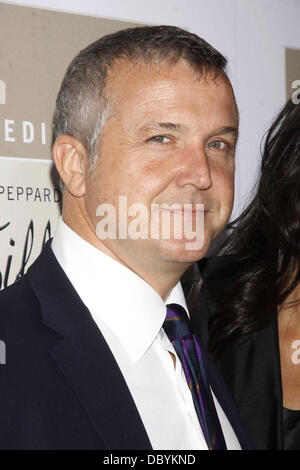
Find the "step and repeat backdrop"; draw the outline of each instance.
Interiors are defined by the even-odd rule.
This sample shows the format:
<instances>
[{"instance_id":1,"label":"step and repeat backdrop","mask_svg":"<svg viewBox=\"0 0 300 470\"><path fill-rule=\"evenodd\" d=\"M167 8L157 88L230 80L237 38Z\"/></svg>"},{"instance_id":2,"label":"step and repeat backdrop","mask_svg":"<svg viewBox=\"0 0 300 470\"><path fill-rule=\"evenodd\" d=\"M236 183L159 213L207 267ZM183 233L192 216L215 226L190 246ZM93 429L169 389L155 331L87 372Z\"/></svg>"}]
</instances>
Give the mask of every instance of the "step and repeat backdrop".
<instances>
[{"instance_id":1,"label":"step and repeat backdrop","mask_svg":"<svg viewBox=\"0 0 300 470\"><path fill-rule=\"evenodd\" d=\"M127 22L0 3L0 204L0 289L10 285L25 272L39 254L45 242L54 234L61 207L61 196L58 177L51 159L51 124L56 96L62 79L68 64L77 52L93 41L106 34L135 25Z\"/></svg>"},{"instance_id":2,"label":"step and repeat backdrop","mask_svg":"<svg viewBox=\"0 0 300 470\"><path fill-rule=\"evenodd\" d=\"M285 48L285 53L286 75L286 97L287 99L291 98L295 104L300 104L300 50L295 48Z\"/></svg>"}]
</instances>

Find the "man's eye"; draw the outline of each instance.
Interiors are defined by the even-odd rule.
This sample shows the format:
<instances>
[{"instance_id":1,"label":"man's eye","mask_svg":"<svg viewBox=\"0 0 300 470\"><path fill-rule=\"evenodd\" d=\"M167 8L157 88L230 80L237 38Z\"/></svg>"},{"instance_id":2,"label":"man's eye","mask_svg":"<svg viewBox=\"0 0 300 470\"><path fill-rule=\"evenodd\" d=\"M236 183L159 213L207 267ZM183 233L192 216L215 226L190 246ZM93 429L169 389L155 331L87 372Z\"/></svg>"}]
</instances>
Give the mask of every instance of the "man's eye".
<instances>
[{"instance_id":1,"label":"man's eye","mask_svg":"<svg viewBox=\"0 0 300 470\"><path fill-rule=\"evenodd\" d=\"M157 135L159 136L154 136L147 140L147 142L153 142L161 144L168 143L170 140L171 139L163 135Z\"/></svg>"},{"instance_id":2,"label":"man's eye","mask_svg":"<svg viewBox=\"0 0 300 470\"><path fill-rule=\"evenodd\" d=\"M209 147L214 149L215 150L223 150L225 149L227 144L225 142L221 141L213 141L208 144Z\"/></svg>"}]
</instances>

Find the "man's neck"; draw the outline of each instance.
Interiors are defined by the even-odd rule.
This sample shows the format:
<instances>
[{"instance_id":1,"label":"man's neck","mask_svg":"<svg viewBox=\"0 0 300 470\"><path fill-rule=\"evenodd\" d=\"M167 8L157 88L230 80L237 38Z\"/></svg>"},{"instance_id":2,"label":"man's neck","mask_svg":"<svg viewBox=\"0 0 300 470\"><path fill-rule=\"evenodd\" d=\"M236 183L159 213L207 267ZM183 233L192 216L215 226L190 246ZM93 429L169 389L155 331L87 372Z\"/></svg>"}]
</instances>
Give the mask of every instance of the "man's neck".
<instances>
[{"instance_id":1,"label":"man's neck","mask_svg":"<svg viewBox=\"0 0 300 470\"><path fill-rule=\"evenodd\" d=\"M173 288L180 280L183 274L190 265L184 266L177 263L161 263L160 265L156 264L153 271L152 266L143 263L142 259L140 263L138 261L139 257L135 257L134 261L131 259L116 253L116 250L111 249L97 237L93 230L81 230L80 226L77 227L74 223L75 218L69 217L63 213L63 221L75 232L82 238L93 246L134 272L154 289L161 297L165 301Z\"/></svg>"}]
</instances>

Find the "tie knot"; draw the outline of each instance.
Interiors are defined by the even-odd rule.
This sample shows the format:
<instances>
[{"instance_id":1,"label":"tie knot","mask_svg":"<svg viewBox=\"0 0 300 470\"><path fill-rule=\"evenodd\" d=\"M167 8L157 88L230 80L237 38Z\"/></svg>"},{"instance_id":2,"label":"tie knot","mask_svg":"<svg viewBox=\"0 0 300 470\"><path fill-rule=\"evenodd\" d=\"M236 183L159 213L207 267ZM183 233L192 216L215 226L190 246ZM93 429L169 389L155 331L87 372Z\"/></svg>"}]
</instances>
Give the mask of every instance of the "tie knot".
<instances>
[{"instance_id":1,"label":"tie knot","mask_svg":"<svg viewBox=\"0 0 300 470\"><path fill-rule=\"evenodd\" d=\"M168 304L167 309L166 318L163 327L168 337L171 342L175 341L175 339L184 337L189 336L193 334L190 321L187 314L185 310L181 305L177 304Z\"/></svg>"}]
</instances>

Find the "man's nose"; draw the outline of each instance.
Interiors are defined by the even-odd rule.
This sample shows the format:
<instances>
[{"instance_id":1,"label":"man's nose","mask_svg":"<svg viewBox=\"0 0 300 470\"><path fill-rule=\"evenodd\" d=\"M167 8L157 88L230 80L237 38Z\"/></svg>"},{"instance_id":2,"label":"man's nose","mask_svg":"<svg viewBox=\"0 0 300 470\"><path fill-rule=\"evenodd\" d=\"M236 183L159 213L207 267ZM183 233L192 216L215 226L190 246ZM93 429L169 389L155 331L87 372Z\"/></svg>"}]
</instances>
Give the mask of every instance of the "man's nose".
<instances>
[{"instance_id":1,"label":"man's nose","mask_svg":"<svg viewBox=\"0 0 300 470\"><path fill-rule=\"evenodd\" d=\"M181 156L180 169L176 181L179 186L192 185L199 189L205 190L210 188L212 184L211 171L210 163L206 154L204 147L195 147L187 149Z\"/></svg>"}]
</instances>

